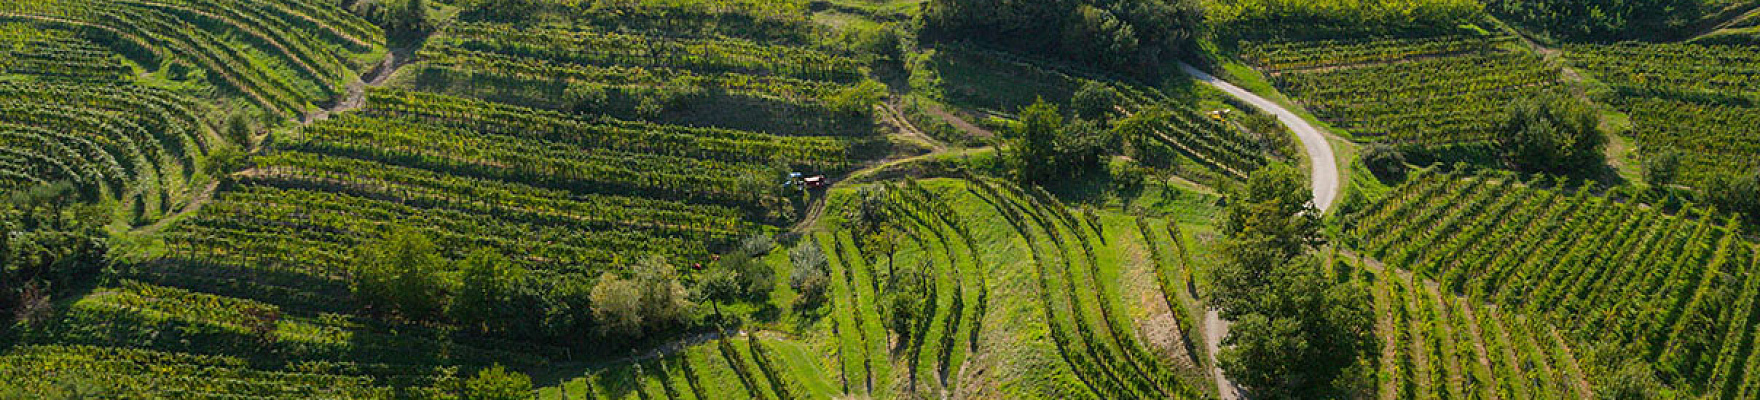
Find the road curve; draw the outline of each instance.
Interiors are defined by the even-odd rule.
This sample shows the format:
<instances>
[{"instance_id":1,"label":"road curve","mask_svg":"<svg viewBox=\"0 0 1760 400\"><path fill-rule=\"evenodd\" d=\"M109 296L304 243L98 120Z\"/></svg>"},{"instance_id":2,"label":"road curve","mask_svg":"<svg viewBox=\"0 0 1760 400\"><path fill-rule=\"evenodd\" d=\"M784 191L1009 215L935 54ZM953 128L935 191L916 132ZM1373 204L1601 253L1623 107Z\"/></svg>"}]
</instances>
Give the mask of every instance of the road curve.
<instances>
[{"instance_id":1,"label":"road curve","mask_svg":"<svg viewBox=\"0 0 1760 400\"><path fill-rule=\"evenodd\" d=\"M1196 79L1266 112L1272 113L1281 122L1295 132L1305 148L1311 164L1312 189L1314 193L1314 205L1324 213L1331 208L1338 197L1340 189L1340 176L1336 158L1330 144L1319 130L1293 112L1273 102L1197 69L1189 64L1181 63L1182 69Z\"/></svg>"},{"instance_id":2,"label":"road curve","mask_svg":"<svg viewBox=\"0 0 1760 400\"><path fill-rule=\"evenodd\" d=\"M1292 130L1303 144L1311 164L1311 185L1314 205L1323 213L1329 209L1338 197L1340 188L1339 171L1336 158L1329 142L1320 131L1296 114L1278 104L1181 62L1181 66L1184 71L1198 80L1266 112L1272 113L1283 124ZM1220 397L1224 400L1237 400L1245 397L1240 388L1228 379L1216 362L1216 355L1220 350L1222 341L1228 330L1229 321L1222 319L1217 310L1212 309L1207 312L1204 319L1206 344Z\"/></svg>"}]
</instances>

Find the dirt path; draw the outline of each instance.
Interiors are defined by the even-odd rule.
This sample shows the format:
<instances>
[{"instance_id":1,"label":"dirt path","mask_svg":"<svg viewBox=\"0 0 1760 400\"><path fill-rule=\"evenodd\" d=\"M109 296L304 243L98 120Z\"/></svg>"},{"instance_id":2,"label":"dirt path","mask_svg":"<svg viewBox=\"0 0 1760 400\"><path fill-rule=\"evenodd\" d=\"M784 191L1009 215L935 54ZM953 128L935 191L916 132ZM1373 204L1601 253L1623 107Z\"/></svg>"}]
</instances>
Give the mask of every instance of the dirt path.
<instances>
[{"instance_id":1,"label":"dirt path","mask_svg":"<svg viewBox=\"0 0 1760 400\"><path fill-rule=\"evenodd\" d=\"M879 160L871 165L851 172L833 181L833 183L845 181L877 172L895 166L949 153L947 146L931 137L902 116L892 105L884 103L875 107L880 121L892 125L898 130L899 134L914 142L921 142L932 150L929 153L908 157ZM790 228L790 232L803 233L812 229L826 212L825 192L821 191L813 194L807 207L806 215Z\"/></svg>"},{"instance_id":2,"label":"dirt path","mask_svg":"<svg viewBox=\"0 0 1760 400\"><path fill-rule=\"evenodd\" d=\"M1228 331L1229 322L1220 317L1219 311L1212 309L1206 312L1204 323L1206 346L1210 355L1210 362L1213 366L1213 376L1216 381L1219 397L1224 400L1233 400L1245 398L1239 386L1230 381L1217 363L1216 355L1220 350L1222 341Z\"/></svg>"},{"instance_id":3,"label":"dirt path","mask_svg":"<svg viewBox=\"0 0 1760 400\"><path fill-rule=\"evenodd\" d=\"M930 148L932 153L944 152L948 149L945 144L935 139L921 130L913 124L909 123L902 113L890 101L879 104L875 108L880 119L897 128L902 136Z\"/></svg>"},{"instance_id":4,"label":"dirt path","mask_svg":"<svg viewBox=\"0 0 1760 400\"><path fill-rule=\"evenodd\" d=\"M219 185L219 181L217 180L207 185L181 210L169 216L162 218L150 225L135 229L131 234L140 235L149 235L157 232L161 230L179 217L196 213L203 207L210 202Z\"/></svg>"},{"instance_id":5,"label":"dirt path","mask_svg":"<svg viewBox=\"0 0 1760 400\"><path fill-rule=\"evenodd\" d=\"M387 53L386 59L363 75L362 79L348 84L348 93L333 106L304 116L298 123L307 125L324 120L335 114L360 108L365 105L365 93L368 86L380 86L399 68L407 64L412 59L410 49L393 49ZM131 235L149 235L160 231L172 222L184 216L196 213L212 200L219 184L218 180L207 185L181 210L150 225L132 230Z\"/></svg>"}]
</instances>

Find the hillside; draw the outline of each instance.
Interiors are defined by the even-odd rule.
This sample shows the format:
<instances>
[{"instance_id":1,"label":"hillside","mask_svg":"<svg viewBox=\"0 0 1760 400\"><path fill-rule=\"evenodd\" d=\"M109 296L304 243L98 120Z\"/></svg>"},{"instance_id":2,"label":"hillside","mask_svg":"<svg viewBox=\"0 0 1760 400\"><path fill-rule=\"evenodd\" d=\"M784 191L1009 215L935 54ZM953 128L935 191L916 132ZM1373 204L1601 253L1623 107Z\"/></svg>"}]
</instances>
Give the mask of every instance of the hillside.
<instances>
[{"instance_id":1,"label":"hillside","mask_svg":"<svg viewBox=\"0 0 1760 400\"><path fill-rule=\"evenodd\" d=\"M527 399L874 399L1611 398L1742 399L1760 394L1760 354L1755 354L1760 172L1755 3L1723 0L1541 1L1189 0L55 0L0 3L0 399L121 398Z\"/></svg>"}]
</instances>

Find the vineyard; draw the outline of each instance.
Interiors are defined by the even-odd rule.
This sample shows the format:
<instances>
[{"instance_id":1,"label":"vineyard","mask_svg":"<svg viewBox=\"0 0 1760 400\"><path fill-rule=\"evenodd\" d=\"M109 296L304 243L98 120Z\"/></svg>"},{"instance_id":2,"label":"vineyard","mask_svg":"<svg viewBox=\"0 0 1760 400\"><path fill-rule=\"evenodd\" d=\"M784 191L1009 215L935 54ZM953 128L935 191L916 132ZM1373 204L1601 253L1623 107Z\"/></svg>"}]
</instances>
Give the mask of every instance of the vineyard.
<instances>
[{"instance_id":1,"label":"vineyard","mask_svg":"<svg viewBox=\"0 0 1760 400\"><path fill-rule=\"evenodd\" d=\"M1702 182L1714 173L1748 173L1760 167L1754 138L1760 137L1760 88L1755 74L1760 71L1760 53L1748 46L1716 46L1685 44L1651 44L1624 43L1611 45L1579 45L1566 48L1566 57L1573 66L1611 86L1614 91L1604 100L1632 117L1634 128L1631 133L1643 153L1653 154L1669 150L1683 151L1688 163L1682 170L1687 182Z\"/></svg>"},{"instance_id":2,"label":"vineyard","mask_svg":"<svg viewBox=\"0 0 1760 400\"><path fill-rule=\"evenodd\" d=\"M1622 350L1655 364L1662 377L1691 392L1726 398L1749 398L1760 378L1748 373L1760 357L1753 357L1754 283L1759 282L1753 248L1728 218L1715 216L1708 210L1690 208L1675 215L1591 194L1591 190L1544 182L1523 183L1503 174L1462 175L1431 173L1414 179L1368 210L1347 228L1351 246L1436 283L1441 296L1464 295L1463 301L1494 306L1513 330L1535 338L1527 350L1548 348L1549 335L1563 336L1561 348L1544 350L1556 360L1534 364L1582 377L1568 368L1570 359L1597 353L1604 357L1622 357ZM1562 350L1576 349L1573 358ZM1559 390L1540 387L1527 390Z\"/></svg>"},{"instance_id":3,"label":"vineyard","mask_svg":"<svg viewBox=\"0 0 1760 400\"><path fill-rule=\"evenodd\" d=\"M1589 398L1585 378L1576 359L1551 324L1480 304L1446 291L1432 281L1404 272L1385 271L1374 275L1374 293L1383 344L1378 372L1391 379L1383 381L1378 389L1381 398Z\"/></svg>"},{"instance_id":4,"label":"vineyard","mask_svg":"<svg viewBox=\"0 0 1760 400\"><path fill-rule=\"evenodd\" d=\"M305 0L252 1L230 0L105 1L89 0L70 0L50 2L9 2L0 6L0 18L77 31L142 65L155 68L165 63L189 66L205 71L211 84L239 93L267 112L288 115L301 115L317 104L327 104L344 93L344 87L362 66L361 58L382 48L382 31L331 3Z\"/></svg>"},{"instance_id":5,"label":"vineyard","mask_svg":"<svg viewBox=\"0 0 1760 400\"><path fill-rule=\"evenodd\" d=\"M815 367L810 348L786 340L766 339L759 333L738 338L720 337L661 358L626 363L596 372L589 376L570 379L558 385L540 390L537 397L541 399L601 399L624 400L646 399L695 400L734 398L747 399L801 399L834 397L837 393L825 374Z\"/></svg>"},{"instance_id":6,"label":"vineyard","mask_svg":"<svg viewBox=\"0 0 1760 400\"><path fill-rule=\"evenodd\" d=\"M524 28L506 24L461 22L449 26L426 44L418 55L423 61L412 69L413 86L422 90L465 95L529 106L597 114L794 135L867 134L866 108L851 108L851 100L878 95L862 61L800 47L770 44L737 38L651 35L559 28Z\"/></svg>"},{"instance_id":7,"label":"vineyard","mask_svg":"<svg viewBox=\"0 0 1760 400\"><path fill-rule=\"evenodd\" d=\"M1042 97L1048 101L1065 102L1081 87L1093 85L1104 86L1120 94L1123 100L1116 111L1117 116L1127 117L1142 114L1146 123L1145 139L1171 151L1168 156L1198 167L1181 169L1179 174L1198 181L1235 180L1269 163L1264 142L1245 133L1237 127L1208 117L1185 99L1177 99L1155 87L1095 71L1036 58L976 47L955 45L937 49L932 68L943 77L947 101L997 113L1019 109Z\"/></svg>"},{"instance_id":8,"label":"vineyard","mask_svg":"<svg viewBox=\"0 0 1760 400\"><path fill-rule=\"evenodd\" d=\"M1494 140L1489 131L1509 101L1530 96L1558 85L1561 72L1537 55L1511 49L1513 36L1442 35L1417 38L1286 42L1250 42L1242 44L1242 56L1255 67L1271 75L1273 83L1323 120L1347 131L1359 139L1400 143L1441 144Z\"/></svg>"}]
</instances>

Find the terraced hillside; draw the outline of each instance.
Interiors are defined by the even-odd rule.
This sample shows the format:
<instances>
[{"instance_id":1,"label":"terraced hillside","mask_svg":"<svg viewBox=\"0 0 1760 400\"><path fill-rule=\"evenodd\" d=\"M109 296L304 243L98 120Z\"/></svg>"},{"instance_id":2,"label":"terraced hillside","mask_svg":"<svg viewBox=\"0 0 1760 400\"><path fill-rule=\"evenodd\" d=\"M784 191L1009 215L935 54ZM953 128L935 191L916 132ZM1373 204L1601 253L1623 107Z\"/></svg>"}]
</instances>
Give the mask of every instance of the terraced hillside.
<instances>
[{"instance_id":1,"label":"terraced hillside","mask_svg":"<svg viewBox=\"0 0 1760 400\"><path fill-rule=\"evenodd\" d=\"M766 338L771 360L788 359L787 367L726 367L735 354L749 359L747 352L714 351L719 344L698 345L640 365L642 385L626 383L635 364L597 372L543 392L547 396L595 391L609 398L629 398L630 388L639 386L651 398L692 398L687 385L730 388L705 392L741 398L968 396L1106 398L1204 398L1210 396L1197 337L1198 306L1188 289L1193 268L1182 243L1188 238L1176 225L1157 218L1134 218L1110 212L1076 213L1040 194L990 180L938 179L840 189L830 195L831 215L844 216L860 208L885 214L895 230L896 249L884 247L849 218L835 217L798 243L826 257L830 281L825 315L812 319L798 351ZM747 348L742 339L729 339L737 351ZM667 369L666 378L652 378L655 369ZM678 384L680 373L697 383ZM671 379L669 390L656 379Z\"/></svg>"},{"instance_id":2,"label":"terraced hillside","mask_svg":"<svg viewBox=\"0 0 1760 400\"><path fill-rule=\"evenodd\" d=\"M1496 307L1504 315L1528 316L1529 322L1518 322L1541 350L1548 348L1549 324L1566 340L1560 347L1543 351L1556 360L1535 362L1544 371L1567 371L1572 358L1591 357L1579 365L1605 365L1627 356L1653 362L1662 378L1692 393L1742 399L1754 390L1753 285L1756 281L1754 247L1732 221L1693 207L1673 214L1592 194L1590 190L1519 181L1499 173L1464 176L1429 174L1413 180L1355 219L1347 230L1351 245L1396 267L1437 282L1440 296L1467 296L1462 301Z\"/></svg>"},{"instance_id":3,"label":"terraced hillside","mask_svg":"<svg viewBox=\"0 0 1760 400\"><path fill-rule=\"evenodd\" d=\"M330 2L306 0L252 1L218 0L124 1L75 0L46 2L10 2L0 6L0 18L79 32L80 36L101 42L149 70L175 64L204 71L210 84L238 93L267 112L298 116L317 106L338 100L374 53L383 51L384 31Z\"/></svg>"},{"instance_id":4,"label":"terraced hillside","mask_svg":"<svg viewBox=\"0 0 1760 400\"><path fill-rule=\"evenodd\" d=\"M1256 68L1268 74L1275 85L1322 120L1349 132L1358 139L1399 143L1442 144L1492 140L1491 129L1504 107L1513 99L1526 98L1560 84L1561 71L1536 55L1516 47L1513 37L1466 34L1451 34L1387 39L1361 39L1245 42L1242 46L1243 57Z\"/></svg>"}]
</instances>

